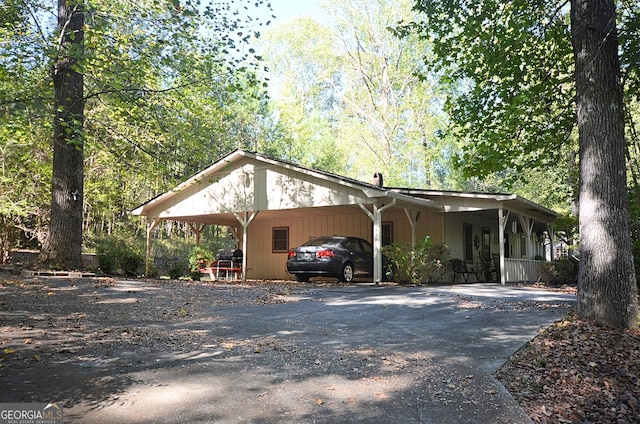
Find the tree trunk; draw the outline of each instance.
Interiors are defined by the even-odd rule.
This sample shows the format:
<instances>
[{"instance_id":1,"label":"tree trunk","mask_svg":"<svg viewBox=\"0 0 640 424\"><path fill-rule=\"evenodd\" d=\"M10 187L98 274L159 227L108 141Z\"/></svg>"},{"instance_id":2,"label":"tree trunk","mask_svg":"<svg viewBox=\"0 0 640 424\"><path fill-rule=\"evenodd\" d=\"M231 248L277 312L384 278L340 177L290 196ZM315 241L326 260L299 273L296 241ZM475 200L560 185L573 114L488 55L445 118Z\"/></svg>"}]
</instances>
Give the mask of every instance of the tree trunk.
<instances>
[{"instance_id":1,"label":"tree trunk","mask_svg":"<svg viewBox=\"0 0 640 424\"><path fill-rule=\"evenodd\" d=\"M571 0L571 29L575 65L577 117L579 130L580 160L580 260L578 298L578 314L599 324L621 328L629 328L637 325L637 289L631 245L625 163L625 143L622 87L619 80L620 73L615 4L614 0Z\"/></svg>"},{"instance_id":2,"label":"tree trunk","mask_svg":"<svg viewBox=\"0 0 640 424\"><path fill-rule=\"evenodd\" d=\"M53 168L51 218L49 234L41 255L43 265L57 269L82 269L82 258L81 254L82 240L83 182L83 133L84 111L83 75L79 70L79 64L83 56L83 46L84 6L82 0L58 0L58 27L60 43L58 57L53 69L54 99L55 110L54 125Z\"/></svg>"}]
</instances>

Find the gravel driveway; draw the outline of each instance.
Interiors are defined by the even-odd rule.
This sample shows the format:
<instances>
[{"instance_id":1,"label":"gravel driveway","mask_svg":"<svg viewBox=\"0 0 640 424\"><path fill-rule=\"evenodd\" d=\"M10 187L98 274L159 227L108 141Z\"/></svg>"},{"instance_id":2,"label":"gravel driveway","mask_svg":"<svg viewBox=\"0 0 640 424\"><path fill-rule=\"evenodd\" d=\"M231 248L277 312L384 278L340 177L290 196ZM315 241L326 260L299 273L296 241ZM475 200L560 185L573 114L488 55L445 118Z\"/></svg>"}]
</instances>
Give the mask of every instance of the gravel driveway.
<instances>
[{"instance_id":1,"label":"gravel driveway","mask_svg":"<svg viewBox=\"0 0 640 424\"><path fill-rule=\"evenodd\" d=\"M513 353L540 330L561 317L575 303L575 296L513 286L475 285L409 287L278 282L244 284L168 281L0 277L0 402L58 402L64 406L65 422L101 422L156 423L201 422L224 423L320 422L423 423L524 423L531 422L492 374Z\"/></svg>"}]
</instances>

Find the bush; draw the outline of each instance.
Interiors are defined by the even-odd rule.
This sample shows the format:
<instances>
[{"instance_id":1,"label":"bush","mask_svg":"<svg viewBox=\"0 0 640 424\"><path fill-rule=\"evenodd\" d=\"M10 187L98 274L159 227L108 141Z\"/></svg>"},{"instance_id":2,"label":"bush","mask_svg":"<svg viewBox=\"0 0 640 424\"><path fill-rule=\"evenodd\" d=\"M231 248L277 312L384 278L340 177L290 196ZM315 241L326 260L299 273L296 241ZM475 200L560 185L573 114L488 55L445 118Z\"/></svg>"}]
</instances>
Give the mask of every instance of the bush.
<instances>
[{"instance_id":1,"label":"bush","mask_svg":"<svg viewBox=\"0 0 640 424\"><path fill-rule=\"evenodd\" d=\"M172 263L168 270L169 278L174 279L178 279L184 276L187 272L189 268L188 260L179 260Z\"/></svg>"},{"instance_id":2,"label":"bush","mask_svg":"<svg viewBox=\"0 0 640 424\"><path fill-rule=\"evenodd\" d=\"M98 243L96 247L96 259L98 263L98 269L104 273L108 274L112 274L116 267L116 257L114 253L114 246L110 243Z\"/></svg>"},{"instance_id":3,"label":"bush","mask_svg":"<svg viewBox=\"0 0 640 424\"><path fill-rule=\"evenodd\" d=\"M208 266L215 258L215 254L209 250L201 247L196 247L192 249L188 259L189 261L189 266L191 271L198 271L199 268L203 268Z\"/></svg>"},{"instance_id":4,"label":"bush","mask_svg":"<svg viewBox=\"0 0 640 424\"><path fill-rule=\"evenodd\" d=\"M577 285L578 279L578 265L577 261L568 259L561 259L550 262L546 262L544 265L544 270L542 280L552 285Z\"/></svg>"},{"instance_id":5,"label":"bush","mask_svg":"<svg viewBox=\"0 0 640 424\"><path fill-rule=\"evenodd\" d=\"M383 247L382 251L392 263L394 271L393 280L400 284L420 284L434 281L444 273L445 266L450 254L449 248L443 244L439 244L433 245L430 238L426 237L413 247L408 244L402 245L391 245Z\"/></svg>"},{"instance_id":6,"label":"bush","mask_svg":"<svg viewBox=\"0 0 640 424\"><path fill-rule=\"evenodd\" d=\"M134 276L138 275L140 268L144 265L145 261L144 255L134 249L129 247L126 247L118 252L117 260L121 270L124 275L130 276Z\"/></svg>"},{"instance_id":7,"label":"bush","mask_svg":"<svg viewBox=\"0 0 640 424\"><path fill-rule=\"evenodd\" d=\"M107 238L96 241L96 257L99 269L103 272L109 274L113 274L119 271L128 276L133 276L137 275L144 263L145 258L141 251L135 247L130 245L125 240L112 238Z\"/></svg>"}]
</instances>

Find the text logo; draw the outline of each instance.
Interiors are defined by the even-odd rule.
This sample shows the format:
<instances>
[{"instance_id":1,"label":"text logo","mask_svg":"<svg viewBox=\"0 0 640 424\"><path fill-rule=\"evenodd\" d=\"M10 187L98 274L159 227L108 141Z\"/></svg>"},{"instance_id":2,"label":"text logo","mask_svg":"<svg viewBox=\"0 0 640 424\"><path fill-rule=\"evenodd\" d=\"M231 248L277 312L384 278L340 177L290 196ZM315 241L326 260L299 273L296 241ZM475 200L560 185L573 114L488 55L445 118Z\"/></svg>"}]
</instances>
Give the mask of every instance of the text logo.
<instances>
[{"instance_id":1,"label":"text logo","mask_svg":"<svg viewBox=\"0 0 640 424\"><path fill-rule=\"evenodd\" d=\"M63 424L63 412L62 407L55 403L0 403L0 424Z\"/></svg>"}]
</instances>

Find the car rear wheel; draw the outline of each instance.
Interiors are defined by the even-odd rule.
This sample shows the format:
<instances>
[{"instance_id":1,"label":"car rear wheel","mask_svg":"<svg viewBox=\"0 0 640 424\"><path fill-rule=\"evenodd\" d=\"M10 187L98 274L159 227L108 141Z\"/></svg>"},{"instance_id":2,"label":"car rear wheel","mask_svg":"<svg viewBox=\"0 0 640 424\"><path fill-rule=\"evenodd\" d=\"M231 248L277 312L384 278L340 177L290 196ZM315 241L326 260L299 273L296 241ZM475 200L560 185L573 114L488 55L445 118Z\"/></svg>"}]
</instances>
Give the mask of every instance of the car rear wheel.
<instances>
[{"instance_id":1,"label":"car rear wheel","mask_svg":"<svg viewBox=\"0 0 640 424\"><path fill-rule=\"evenodd\" d=\"M339 277L340 281L343 282L349 283L353 281L354 273L354 269L352 263L348 263L344 265L341 275Z\"/></svg>"},{"instance_id":2,"label":"car rear wheel","mask_svg":"<svg viewBox=\"0 0 640 424\"><path fill-rule=\"evenodd\" d=\"M310 278L310 276L305 274L297 274L296 276L296 280L299 282L308 282Z\"/></svg>"}]
</instances>

